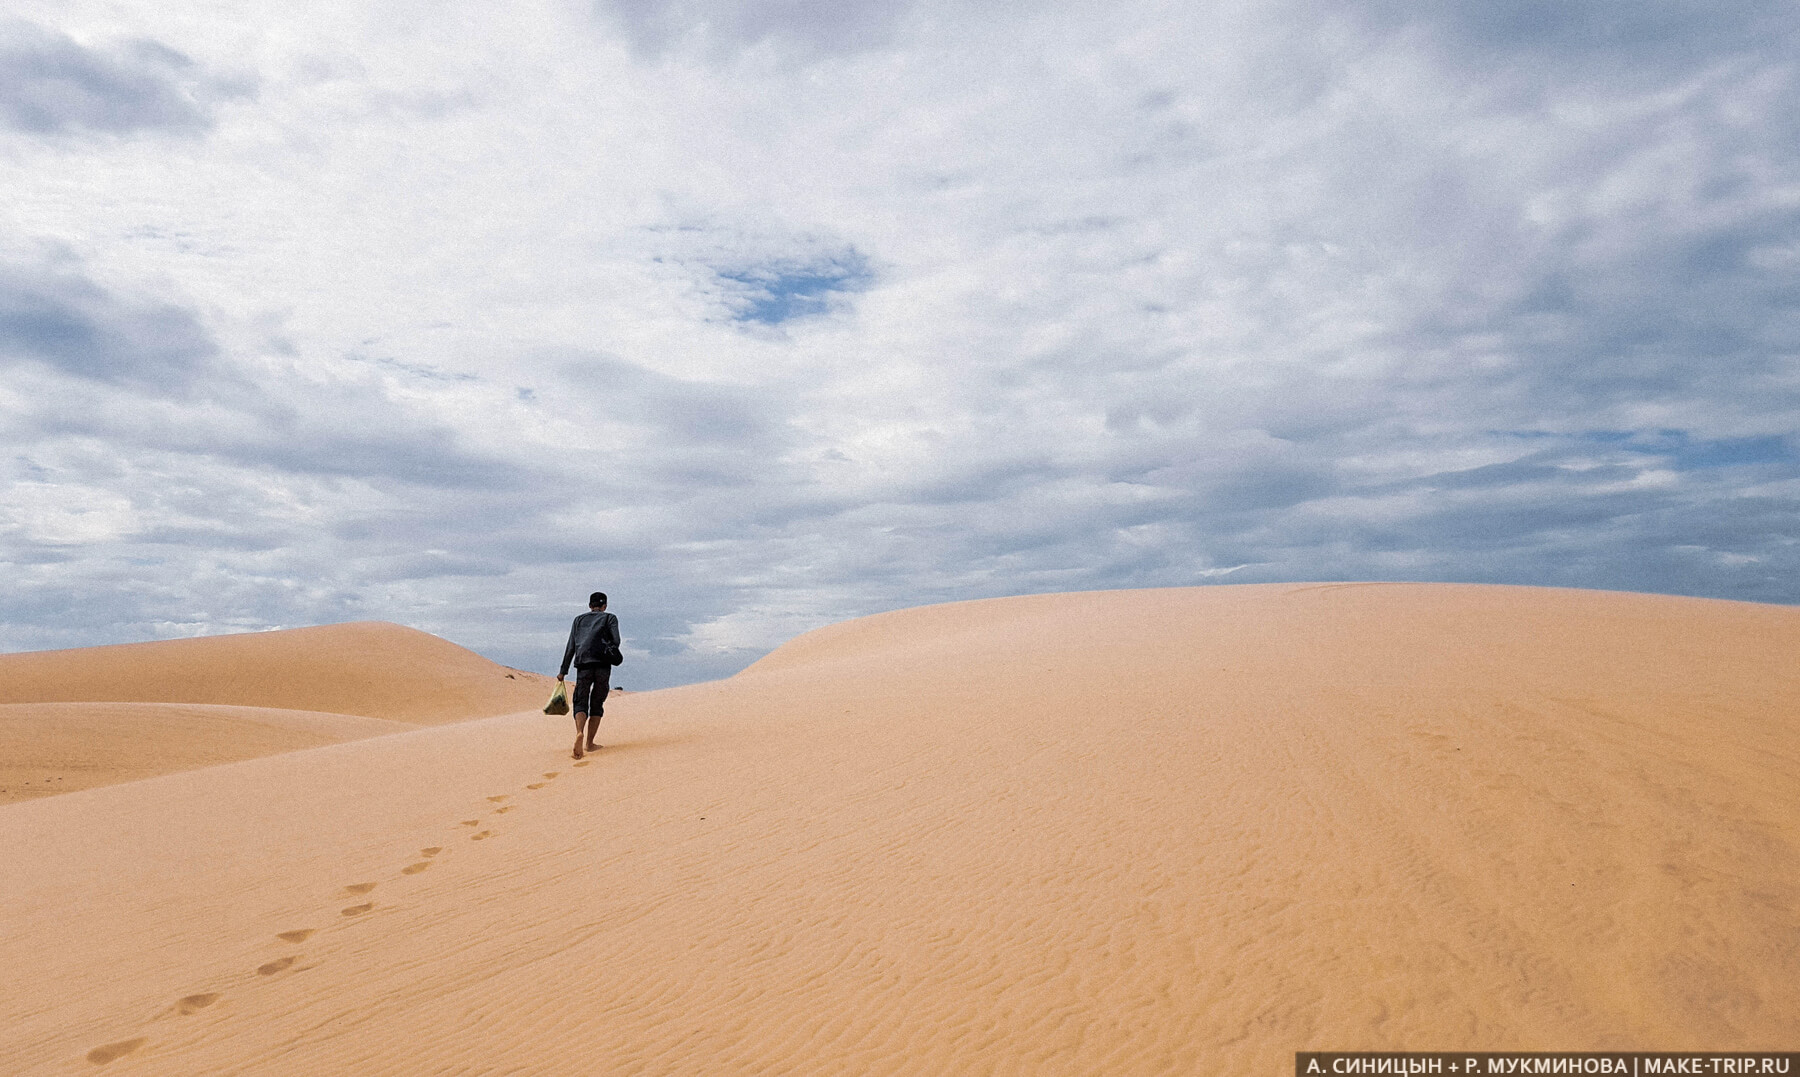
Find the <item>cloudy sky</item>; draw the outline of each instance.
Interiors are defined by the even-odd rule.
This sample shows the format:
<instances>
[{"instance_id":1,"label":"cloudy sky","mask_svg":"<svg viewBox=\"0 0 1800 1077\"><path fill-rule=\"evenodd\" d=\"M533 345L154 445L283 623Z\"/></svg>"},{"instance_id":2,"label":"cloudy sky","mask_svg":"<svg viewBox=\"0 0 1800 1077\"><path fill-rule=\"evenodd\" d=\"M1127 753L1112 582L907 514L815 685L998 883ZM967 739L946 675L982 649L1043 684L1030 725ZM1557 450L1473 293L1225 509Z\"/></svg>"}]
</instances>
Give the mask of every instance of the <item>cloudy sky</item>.
<instances>
[{"instance_id":1,"label":"cloudy sky","mask_svg":"<svg viewBox=\"0 0 1800 1077\"><path fill-rule=\"evenodd\" d=\"M0 22L0 650L52 648L376 618L425 628L514 666L553 671L568 622L592 588L611 592L629 638L621 684L646 688L726 675L799 631L870 612L961 598L1100 588L1333 579L1473 581L1626 589L1793 604L1800 596L1800 28L1787 0L887 0L522 0L516 3L7 0Z\"/></svg>"}]
</instances>

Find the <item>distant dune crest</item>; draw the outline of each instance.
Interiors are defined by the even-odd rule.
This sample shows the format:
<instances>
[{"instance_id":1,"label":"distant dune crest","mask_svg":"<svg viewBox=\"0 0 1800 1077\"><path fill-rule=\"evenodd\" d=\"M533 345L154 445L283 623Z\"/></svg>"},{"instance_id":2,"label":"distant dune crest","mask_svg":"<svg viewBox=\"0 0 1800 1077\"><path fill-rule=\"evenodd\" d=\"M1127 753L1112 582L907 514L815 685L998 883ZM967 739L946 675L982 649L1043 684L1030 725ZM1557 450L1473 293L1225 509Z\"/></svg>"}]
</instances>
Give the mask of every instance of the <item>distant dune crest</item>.
<instances>
[{"instance_id":1,"label":"distant dune crest","mask_svg":"<svg viewBox=\"0 0 1800 1077\"><path fill-rule=\"evenodd\" d=\"M509 713L542 704L550 678L509 669L435 636L389 622L358 623L65 650L0 655L0 803L413 728Z\"/></svg>"},{"instance_id":2,"label":"distant dune crest","mask_svg":"<svg viewBox=\"0 0 1800 1077\"><path fill-rule=\"evenodd\" d=\"M100 701L221 704L329 712L428 724L510 712L522 707L521 680L533 676L509 670L437 636L388 622L356 622L334 625L65 650L0 655L0 703Z\"/></svg>"}]
</instances>

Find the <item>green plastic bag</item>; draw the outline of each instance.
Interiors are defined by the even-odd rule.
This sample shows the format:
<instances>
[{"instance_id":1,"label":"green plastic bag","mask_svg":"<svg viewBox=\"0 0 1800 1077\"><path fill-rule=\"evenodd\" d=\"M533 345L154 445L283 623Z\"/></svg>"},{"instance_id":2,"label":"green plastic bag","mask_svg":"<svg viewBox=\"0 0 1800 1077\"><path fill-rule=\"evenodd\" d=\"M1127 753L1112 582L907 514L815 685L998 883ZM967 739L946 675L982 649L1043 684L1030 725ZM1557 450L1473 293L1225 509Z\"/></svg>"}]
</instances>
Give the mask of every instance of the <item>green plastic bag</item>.
<instances>
[{"instance_id":1,"label":"green plastic bag","mask_svg":"<svg viewBox=\"0 0 1800 1077\"><path fill-rule=\"evenodd\" d=\"M551 715L565 715L569 713L569 706L567 700L566 684L559 680L547 704L544 709L544 713Z\"/></svg>"}]
</instances>

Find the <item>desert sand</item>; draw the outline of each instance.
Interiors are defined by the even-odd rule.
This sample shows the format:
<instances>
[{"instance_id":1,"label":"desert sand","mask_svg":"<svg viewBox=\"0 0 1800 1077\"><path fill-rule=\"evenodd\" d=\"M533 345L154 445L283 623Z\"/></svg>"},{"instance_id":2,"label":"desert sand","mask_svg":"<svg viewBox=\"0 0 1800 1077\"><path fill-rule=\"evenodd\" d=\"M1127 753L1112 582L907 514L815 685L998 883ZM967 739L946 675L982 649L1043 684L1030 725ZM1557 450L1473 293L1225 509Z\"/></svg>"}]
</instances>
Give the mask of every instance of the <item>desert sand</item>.
<instances>
[{"instance_id":1,"label":"desert sand","mask_svg":"<svg viewBox=\"0 0 1800 1077\"><path fill-rule=\"evenodd\" d=\"M803 635L730 680L629 696L609 705L597 755L571 763L568 720L530 711L317 746L0 806L0 1074L608 1074L1283 1074L1299 1049L1789 1049L1800 1043L1800 611L1788 607L1578 591L1438 585L1268 585L1042 596L916 608ZM256 704L358 713L310 696Z\"/></svg>"},{"instance_id":2,"label":"desert sand","mask_svg":"<svg viewBox=\"0 0 1800 1077\"><path fill-rule=\"evenodd\" d=\"M435 724L515 712L546 699L553 679L506 668L435 636L395 624L363 622L319 627L78 649L0 655L0 804Z\"/></svg>"}]
</instances>

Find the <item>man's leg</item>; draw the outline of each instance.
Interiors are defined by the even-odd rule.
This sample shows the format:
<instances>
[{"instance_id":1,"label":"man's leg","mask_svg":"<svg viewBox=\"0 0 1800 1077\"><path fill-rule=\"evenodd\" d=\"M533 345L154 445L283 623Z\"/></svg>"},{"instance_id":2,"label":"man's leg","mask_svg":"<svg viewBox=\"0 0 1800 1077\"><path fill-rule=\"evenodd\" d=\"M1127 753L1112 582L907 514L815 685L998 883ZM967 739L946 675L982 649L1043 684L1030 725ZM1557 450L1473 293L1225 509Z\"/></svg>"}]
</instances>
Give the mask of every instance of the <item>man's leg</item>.
<instances>
[{"instance_id":1,"label":"man's leg","mask_svg":"<svg viewBox=\"0 0 1800 1077\"><path fill-rule=\"evenodd\" d=\"M574 752L575 758L580 759L584 753L583 744L590 751L598 747L593 741L595 735L605 694L605 679L596 677L598 670L603 669L610 673L610 667L577 666L575 705L576 715L576 742Z\"/></svg>"},{"instance_id":2,"label":"man's leg","mask_svg":"<svg viewBox=\"0 0 1800 1077\"><path fill-rule=\"evenodd\" d=\"M577 666L573 692L570 702L575 725L575 739L572 753L573 759L580 760L584 754L585 729L588 716L588 699L591 689L591 678L583 668Z\"/></svg>"},{"instance_id":3,"label":"man's leg","mask_svg":"<svg viewBox=\"0 0 1800 1077\"><path fill-rule=\"evenodd\" d=\"M610 690L610 677L611 667L603 665L595 669L593 682L590 689L591 697L582 697L588 704L586 731L586 749L592 751L602 747L595 740L604 709L604 702Z\"/></svg>"}]
</instances>

